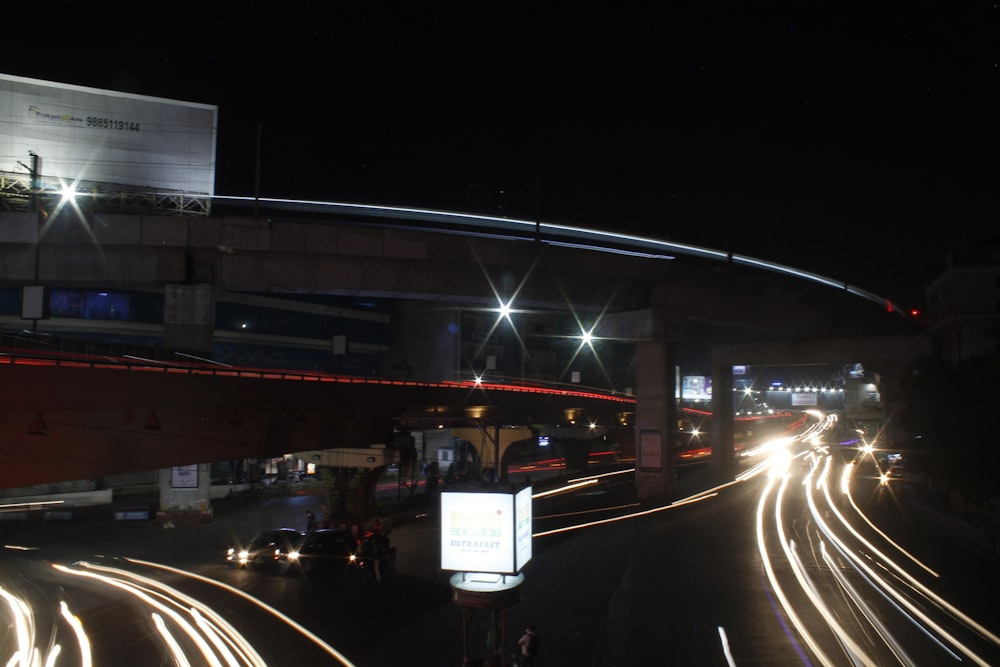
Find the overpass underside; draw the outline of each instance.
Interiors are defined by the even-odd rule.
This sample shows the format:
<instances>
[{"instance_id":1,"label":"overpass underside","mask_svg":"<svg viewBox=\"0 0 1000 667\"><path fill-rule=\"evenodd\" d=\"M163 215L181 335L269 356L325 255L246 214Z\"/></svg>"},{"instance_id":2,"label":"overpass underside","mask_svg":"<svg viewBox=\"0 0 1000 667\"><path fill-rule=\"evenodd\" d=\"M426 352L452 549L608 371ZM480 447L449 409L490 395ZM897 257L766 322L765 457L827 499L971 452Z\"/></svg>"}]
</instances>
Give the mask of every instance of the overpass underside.
<instances>
[{"instance_id":1,"label":"overpass underside","mask_svg":"<svg viewBox=\"0 0 1000 667\"><path fill-rule=\"evenodd\" d=\"M733 366L832 364L860 362L868 368L877 369L887 386L883 388L888 396L896 396L910 363L933 354L932 338L925 335L893 335L844 338L812 338L778 337L772 342L713 345L710 365L713 391L711 403L712 423L712 467L721 470L733 470L735 461ZM670 291L659 287L654 293L654 304L661 294L660 305L617 322L616 326L633 332L637 340L637 393L641 400L637 403L636 422L637 491L640 499L669 500L674 498L678 447L677 390L678 349L683 342L684 318L678 318L676 310L668 306ZM882 420L895 409L890 400L881 405ZM886 441L892 441L892 430L884 434Z\"/></svg>"},{"instance_id":2,"label":"overpass underside","mask_svg":"<svg viewBox=\"0 0 1000 667\"><path fill-rule=\"evenodd\" d=\"M419 323L425 310L442 303L453 309L494 307L516 295L521 306L562 312L567 320L597 322L596 335L635 343L639 485L643 495L671 495L674 458L675 371L680 347L704 343L690 332L705 322L725 333L711 342L714 349L750 339L788 351L796 341L899 334L907 325L896 315L839 289L728 263L695 258L611 254L556 244L401 228L274 216L189 218L184 216L104 215L83 220L65 214L41 224L34 214L0 212L0 284L163 290L164 297L163 341L173 348L199 350L209 348L214 334L213 294L221 290L246 293L351 295L387 298L414 304L410 323ZM1 420L0 487L20 486L212 460L268 456L335 446L356 447L388 440L393 417L434 405L467 405L468 396L424 396L418 387L401 390L311 386L270 388L264 379L253 389L220 377L178 380L165 373L142 381L93 370L82 375L3 369ZM427 334L424 338L405 336L416 377L460 377L468 368L458 346ZM713 428L713 451L720 466L731 453L731 404L712 402L719 424ZM712 360L714 386L732 385L725 363L758 363L755 358ZM541 415L547 407L534 398L520 406L536 422L560 418ZM206 299L190 299L192 291L205 287ZM866 355L845 351L850 361Z\"/></svg>"},{"instance_id":3,"label":"overpass underside","mask_svg":"<svg viewBox=\"0 0 1000 667\"><path fill-rule=\"evenodd\" d=\"M506 397L501 406L479 391L462 386L450 388L417 382L335 378L307 374L121 366L106 364L33 365L8 363L0 367L0 490L198 463L281 456L289 452L321 449L366 447L393 442L397 425L418 416L469 422L488 417L491 423L530 424L539 419L558 423L566 414L583 415L610 408L598 400L530 393Z\"/></svg>"}]
</instances>

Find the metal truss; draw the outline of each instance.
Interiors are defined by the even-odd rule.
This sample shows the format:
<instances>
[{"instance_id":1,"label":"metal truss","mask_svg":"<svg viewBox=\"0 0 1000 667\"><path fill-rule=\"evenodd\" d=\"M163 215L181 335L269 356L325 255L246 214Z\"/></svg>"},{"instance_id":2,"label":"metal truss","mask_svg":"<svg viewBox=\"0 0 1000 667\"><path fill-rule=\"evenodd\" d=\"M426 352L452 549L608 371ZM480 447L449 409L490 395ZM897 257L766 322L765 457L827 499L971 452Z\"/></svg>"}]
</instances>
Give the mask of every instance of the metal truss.
<instances>
[{"instance_id":1,"label":"metal truss","mask_svg":"<svg viewBox=\"0 0 1000 667\"><path fill-rule=\"evenodd\" d=\"M211 197L204 194L194 194L175 191L151 191L125 185L87 181L81 181L75 184L75 201L81 210L132 213L144 213L195 216L209 216L211 208ZM55 179L41 178L37 192L33 191L30 176L22 173L0 171L0 210L26 212L34 210L36 205L43 210L52 210L63 196L63 185Z\"/></svg>"}]
</instances>

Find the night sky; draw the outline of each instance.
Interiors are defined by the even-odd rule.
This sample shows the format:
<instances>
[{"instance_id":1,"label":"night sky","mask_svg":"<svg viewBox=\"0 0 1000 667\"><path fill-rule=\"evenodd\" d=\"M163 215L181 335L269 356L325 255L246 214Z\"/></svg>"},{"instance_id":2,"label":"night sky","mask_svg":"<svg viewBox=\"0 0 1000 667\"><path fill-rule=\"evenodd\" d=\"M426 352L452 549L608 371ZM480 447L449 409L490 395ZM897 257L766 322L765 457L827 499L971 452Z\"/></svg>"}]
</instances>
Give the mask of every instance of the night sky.
<instances>
[{"instance_id":1,"label":"night sky","mask_svg":"<svg viewBox=\"0 0 1000 667\"><path fill-rule=\"evenodd\" d=\"M4 28L3 73L219 106L217 194L253 195L260 129L260 196L337 200L461 210L638 233L775 260L864 287L905 307L921 305L924 284L944 267L948 248L992 233L997 219L998 5L980 2L842 3L653 3L639 8L597 3L468 3L456 9L429 3L295 2L232 4L233 9L183 2L104 6L93 3L47 2L37 21Z\"/></svg>"}]
</instances>

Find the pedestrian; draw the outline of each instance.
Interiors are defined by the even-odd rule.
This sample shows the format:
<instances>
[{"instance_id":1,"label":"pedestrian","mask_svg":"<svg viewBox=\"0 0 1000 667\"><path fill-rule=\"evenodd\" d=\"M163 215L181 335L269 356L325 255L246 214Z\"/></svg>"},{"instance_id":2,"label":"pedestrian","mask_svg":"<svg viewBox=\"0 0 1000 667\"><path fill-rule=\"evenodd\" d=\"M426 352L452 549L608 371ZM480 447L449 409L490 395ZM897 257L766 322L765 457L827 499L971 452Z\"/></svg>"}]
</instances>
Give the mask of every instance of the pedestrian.
<instances>
[{"instance_id":1,"label":"pedestrian","mask_svg":"<svg viewBox=\"0 0 1000 667\"><path fill-rule=\"evenodd\" d=\"M428 492L435 492L438 488L440 473L438 461L434 460L427 465L426 478L426 488Z\"/></svg>"},{"instance_id":2,"label":"pedestrian","mask_svg":"<svg viewBox=\"0 0 1000 667\"><path fill-rule=\"evenodd\" d=\"M536 664L535 659L540 647L540 640L533 625L528 623L524 633L519 640L518 643L520 650L520 667L532 667Z\"/></svg>"},{"instance_id":3,"label":"pedestrian","mask_svg":"<svg viewBox=\"0 0 1000 667\"><path fill-rule=\"evenodd\" d=\"M306 514L306 532L314 532L316 525L315 515L311 510L307 509Z\"/></svg>"},{"instance_id":4,"label":"pedestrian","mask_svg":"<svg viewBox=\"0 0 1000 667\"><path fill-rule=\"evenodd\" d=\"M382 583L383 578L388 572L390 566L391 550L388 536L382 531L380 522L376 521L377 529L374 533L373 538L375 550L375 570L378 583Z\"/></svg>"}]
</instances>

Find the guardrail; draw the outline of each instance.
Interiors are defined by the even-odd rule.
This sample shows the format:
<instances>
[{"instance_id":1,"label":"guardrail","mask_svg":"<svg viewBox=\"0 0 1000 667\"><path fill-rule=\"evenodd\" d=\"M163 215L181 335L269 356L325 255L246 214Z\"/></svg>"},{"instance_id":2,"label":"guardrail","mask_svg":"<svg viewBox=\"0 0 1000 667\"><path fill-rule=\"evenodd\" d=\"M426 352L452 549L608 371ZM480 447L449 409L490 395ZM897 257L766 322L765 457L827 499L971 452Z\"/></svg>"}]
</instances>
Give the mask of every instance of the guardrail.
<instances>
[{"instance_id":1,"label":"guardrail","mask_svg":"<svg viewBox=\"0 0 1000 667\"><path fill-rule=\"evenodd\" d=\"M479 389L491 391L569 396L633 404L637 401L636 397L609 390L560 383L526 382L518 380L509 383L500 381L488 382L473 380L442 380L438 381L365 376L335 375L319 371L250 367L237 367L207 362L179 362L161 357L174 354L173 350L159 350L152 356L127 353L125 347L116 348L120 356L97 352L94 346L86 346L87 351L65 350L62 344L45 347L4 347L3 343L11 340L0 335L0 364L129 371L238 378L281 380L293 380L309 382L445 389Z\"/></svg>"},{"instance_id":2,"label":"guardrail","mask_svg":"<svg viewBox=\"0 0 1000 667\"><path fill-rule=\"evenodd\" d=\"M104 505L111 506L114 492L110 489L98 490L4 498L0 499L0 521L16 521L37 518L45 520L69 520L80 510Z\"/></svg>"}]
</instances>

